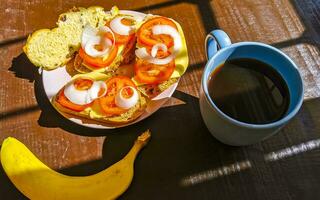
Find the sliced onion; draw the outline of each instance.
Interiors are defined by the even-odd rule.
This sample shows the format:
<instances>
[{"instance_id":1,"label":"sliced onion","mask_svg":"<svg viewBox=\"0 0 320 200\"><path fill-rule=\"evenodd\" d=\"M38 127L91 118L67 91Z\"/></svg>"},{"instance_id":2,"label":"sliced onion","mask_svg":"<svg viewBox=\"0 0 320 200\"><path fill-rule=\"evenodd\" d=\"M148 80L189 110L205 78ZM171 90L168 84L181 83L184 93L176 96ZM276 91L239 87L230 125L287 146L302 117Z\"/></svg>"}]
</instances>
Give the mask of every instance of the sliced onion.
<instances>
[{"instance_id":1,"label":"sliced onion","mask_svg":"<svg viewBox=\"0 0 320 200\"><path fill-rule=\"evenodd\" d=\"M153 34L156 35L164 34L169 35L173 38L174 42L173 51L174 53L178 53L180 50L182 46L182 44L181 37L179 33L176 29L171 26L167 25L155 25L152 29Z\"/></svg>"},{"instance_id":2,"label":"sliced onion","mask_svg":"<svg viewBox=\"0 0 320 200\"><path fill-rule=\"evenodd\" d=\"M171 62L175 57L175 55L173 53L170 55L164 58L155 58L150 55L147 51L145 47L141 47L143 48L138 48L135 52L136 56L141 59L144 60L149 61L147 62L152 63L158 65L165 65Z\"/></svg>"},{"instance_id":3,"label":"sliced onion","mask_svg":"<svg viewBox=\"0 0 320 200\"><path fill-rule=\"evenodd\" d=\"M120 16L122 17L117 17L113 19L110 23L110 26L112 30L116 33L120 35L129 35L135 30L135 26L134 25L130 26L129 26L122 24L121 20L125 18L129 19L133 19L134 20L132 17L126 16Z\"/></svg>"},{"instance_id":4,"label":"sliced onion","mask_svg":"<svg viewBox=\"0 0 320 200\"><path fill-rule=\"evenodd\" d=\"M86 32L84 32L83 37L85 37L85 40L81 42L84 44L84 49L87 54L93 57L103 57L107 54L108 54L111 48L114 44L114 35L112 31L109 27L106 26L100 27L99 32L97 30L96 33L96 35L92 35L89 34L93 34L94 31L89 26L86 30ZM100 32L105 33L110 32L112 32L111 33L113 37L113 43L110 39L102 37L98 35L97 34ZM102 39L104 43L103 44L104 48L102 51L98 51L95 47L95 45L99 45L101 43L101 39Z\"/></svg>"},{"instance_id":5,"label":"sliced onion","mask_svg":"<svg viewBox=\"0 0 320 200\"><path fill-rule=\"evenodd\" d=\"M132 16L137 22L140 22L144 20L146 16L146 14L134 11L128 10L120 10L120 14Z\"/></svg>"},{"instance_id":6,"label":"sliced onion","mask_svg":"<svg viewBox=\"0 0 320 200\"><path fill-rule=\"evenodd\" d=\"M169 35L173 38L174 42L173 50L172 54L168 56L165 58L157 58L153 57L154 53L151 52L151 56L147 51L145 47L139 48L135 51L136 56L141 59L145 60L151 63L159 65L164 65L170 63L175 57L179 52L182 46L182 43L180 35L178 31L174 28L168 25L155 25L152 29L153 34L156 35L164 34ZM157 47L155 47L156 50L160 49ZM155 46L158 44L154 45ZM154 48L153 46L152 49Z\"/></svg>"},{"instance_id":7,"label":"sliced onion","mask_svg":"<svg viewBox=\"0 0 320 200\"><path fill-rule=\"evenodd\" d=\"M109 42L106 41L104 46L108 46L102 51L98 51L95 47L95 45L99 45L101 40L100 37L93 37L87 42L84 49L86 53L87 54L93 57L103 57L107 54L109 53L110 48L111 47L106 45L112 43L111 41ZM110 39L106 39L104 40L108 40Z\"/></svg>"},{"instance_id":8,"label":"sliced onion","mask_svg":"<svg viewBox=\"0 0 320 200\"><path fill-rule=\"evenodd\" d=\"M135 50L135 53L138 58L145 60L149 60L153 58L147 51L145 47L141 47L143 48L139 48Z\"/></svg>"},{"instance_id":9,"label":"sliced onion","mask_svg":"<svg viewBox=\"0 0 320 200\"><path fill-rule=\"evenodd\" d=\"M91 37L96 37L98 32L95 28L93 28L88 22L85 26L82 34L81 43L82 48L85 48L86 43L91 39L93 38Z\"/></svg>"},{"instance_id":10,"label":"sliced onion","mask_svg":"<svg viewBox=\"0 0 320 200\"><path fill-rule=\"evenodd\" d=\"M160 49L166 53L167 51L168 50L166 45L162 43L157 43L159 44L156 44L152 47L151 52L151 56L155 58L159 50Z\"/></svg>"},{"instance_id":11,"label":"sliced onion","mask_svg":"<svg viewBox=\"0 0 320 200\"><path fill-rule=\"evenodd\" d=\"M115 98L115 104L119 107L124 109L128 109L136 105L139 99L139 96L137 91L134 87L128 86L124 87L117 93L117 94ZM132 96L130 98L126 98L122 96L122 93L123 89L127 89L125 88L130 88L133 92Z\"/></svg>"},{"instance_id":12,"label":"sliced onion","mask_svg":"<svg viewBox=\"0 0 320 200\"><path fill-rule=\"evenodd\" d=\"M112 36L113 40L112 38L113 43L112 41L112 47L115 43L115 36L112 30L107 26L102 26L102 28L101 26L99 30L102 32L106 33L110 32Z\"/></svg>"},{"instance_id":13,"label":"sliced onion","mask_svg":"<svg viewBox=\"0 0 320 200\"><path fill-rule=\"evenodd\" d=\"M91 87L87 90L78 90L74 85L74 81L65 86L65 87L63 92L67 99L73 103L79 105L84 105L88 104L92 102L96 99L102 96L98 94L100 90L102 87L105 91L103 95L105 95L107 88L106 84L102 81L94 81Z\"/></svg>"},{"instance_id":14,"label":"sliced onion","mask_svg":"<svg viewBox=\"0 0 320 200\"><path fill-rule=\"evenodd\" d=\"M105 95L107 91L107 86L105 82L103 81L95 81L92 86L88 91L88 98L92 99L93 100L94 100L101 97ZM104 92L99 95L101 89L103 89Z\"/></svg>"}]
</instances>

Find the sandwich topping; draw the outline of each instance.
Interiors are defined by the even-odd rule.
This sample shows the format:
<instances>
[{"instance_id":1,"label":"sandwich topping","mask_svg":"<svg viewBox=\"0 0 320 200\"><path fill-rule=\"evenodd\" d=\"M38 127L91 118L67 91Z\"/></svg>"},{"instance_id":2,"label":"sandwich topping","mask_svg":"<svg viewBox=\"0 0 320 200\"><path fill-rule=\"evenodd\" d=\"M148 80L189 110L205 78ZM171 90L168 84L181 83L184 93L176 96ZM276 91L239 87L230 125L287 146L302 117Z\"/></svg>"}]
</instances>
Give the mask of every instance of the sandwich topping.
<instances>
[{"instance_id":1,"label":"sandwich topping","mask_svg":"<svg viewBox=\"0 0 320 200\"><path fill-rule=\"evenodd\" d=\"M140 28L137 33L138 41L139 48L135 52L136 57L137 55L137 60L134 67L135 74L135 78L142 83L149 84L156 84L160 83L169 79L174 71L175 67L175 63L174 60L182 47L182 40L175 23L171 20L167 18L161 17L156 17L152 19L145 22Z\"/></svg>"},{"instance_id":2,"label":"sandwich topping","mask_svg":"<svg viewBox=\"0 0 320 200\"><path fill-rule=\"evenodd\" d=\"M129 109L134 106L138 103L139 97L137 90L134 87L130 86L125 86L118 92L117 93L115 99L115 104L119 107L125 109Z\"/></svg>"},{"instance_id":3,"label":"sandwich topping","mask_svg":"<svg viewBox=\"0 0 320 200\"><path fill-rule=\"evenodd\" d=\"M81 9L76 12L64 13L57 24L57 29L38 31L29 38L24 49L28 57L36 66L51 70L64 65L70 76L77 75L56 94L53 104L62 111L77 116L109 122L127 122L141 115L150 100L175 83L186 70L188 63L188 58L184 35L179 24L172 19L165 17L126 10L120 10L115 6L109 12L100 7L94 7L86 9ZM51 36L49 42L45 42L47 35Z\"/></svg>"},{"instance_id":4,"label":"sandwich topping","mask_svg":"<svg viewBox=\"0 0 320 200\"><path fill-rule=\"evenodd\" d=\"M115 17L112 21L111 19L110 25L111 29L116 33L120 35L125 35L127 36L133 34L135 30L136 26L134 25L135 21L134 18L133 18L129 16L118 16L120 17Z\"/></svg>"},{"instance_id":5,"label":"sandwich topping","mask_svg":"<svg viewBox=\"0 0 320 200\"><path fill-rule=\"evenodd\" d=\"M70 109L74 111L81 111L85 109L87 107L95 100L106 94L107 90L107 85L102 81L96 81L86 78L79 78L75 80L66 85L63 89L59 94L57 100L61 105Z\"/></svg>"},{"instance_id":6,"label":"sandwich topping","mask_svg":"<svg viewBox=\"0 0 320 200\"><path fill-rule=\"evenodd\" d=\"M66 96L68 100L75 104L80 105L85 105L89 104L98 98L105 95L107 91L107 87L105 83L102 81L95 81L88 79L78 79L68 84L64 89L64 95Z\"/></svg>"},{"instance_id":7,"label":"sandwich topping","mask_svg":"<svg viewBox=\"0 0 320 200\"><path fill-rule=\"evenodd\" d=\"M132 11L124 11L128 14L123 14L117 15L98 30L96 30L90 26L86 26L83 32L82 39L82 47L79 51L79 56L82 60L80 62L76 56L75 68L80 63L92 70L105 68L114 64L119 53L122 54L122 63L127 64L133 59L135 59L134 66L134 79L142 84L158 84L163 82L169 80L175 69L175 60L182 47L182 39L178 30L177 26L174 21L168 18L159 16L151 17L141 24L142 21L148 17L139 15ZM134 45L137 40L137 50ZM119 50L122 45L124 49ZM139 27L137 31L138 24Z\"/></svg>"},{"instance_id":8,"label":"sandwich topping","mask_svg":"<svg viewBox=\"0 0 320 200\"><path fill-rule=\"evenodd\" d=\"M118 45L126 45L127 41L128 42L135 37L135 25L136 21L132 17L128 16L123 16L119 17L116 17L112 20L106 24L106 25L112 29L113 33L115 36L115 43ZM111 38L112 36L111 34L107 34L107 37Z\"/></svg>"},{"instance_id":9,"label":"sandwich topping","mask_svg":"<svg viewBox=\"0 0 320 200\"><path fill-rule=\"evenodd\" d=\"M110 65L116 57L118 52L118 47L116 46L114 46L111 50L109 54L102 58L103 57L93 57L89 55L81 48L79 50L79 55L82 60L83 60L83 64L85 64L85 66L90 66L90 68L97 69L105 68L105 67Z\"/></svg>"},{"instance_id":10,"label":"sandwich topping","mask_svg":"<svg viewBox=\"0 0 320 200\"><path fill-rule=\"evenodd\" d=\"M81 45L82 49L84 49L86 54L87 54L92 57L100 57L104 58L110 51L113 48L114 44L114 35L112 31L109 27L105 26L100 27L99 31L95 29L88 24L87 24L84 29L83 31ZM113 39L110 39L104 36L109 32Z\"/></svg>"},{"instance_id":11,"label":"sandwich topping","mask_svg":"<svg viewBox=\"0 0 320 200\"><path fill-rule=\"evenodd\" d=\"M57 98L57 102L63 106L72 110L78 112L82 111L88 107L96 100L98 101L98 104L106 115L111 116L115 115L119 115L125 112L129 109L135 106L138 102L140 97L135 85L129 77L123 76L116 76L111 78L106 81L97 81L87 78L78 78L66 85L63 89L59 94Z\"/></svg>"},{"instance_id":12,"label":"sandwich topping","mask_svg":"<svg viewBox=\"0 0 320 200\"><path fill-rule=\"evenodd\" d=\"M137 24L142 22L144 18L128 11L129 13L116 16L98 30L88 25L85 26L82 36L81 47L78 53L84 65L94 69L105 68L112 64L118 55L120 46L125 46L124 55L134 54L136 58L133 66L134 70L134 78L144 84L154 85L169 80L175 69L175 59L182 47L182 40L175 23L170 19L163 17L153 17L147 20L136 30ZM78 80L66 86L63 94L66 99L67 103L61 104L75 110L80 110L87 105L97 100L102 111L108 116L120 115L136 105L139 101L140 96L135 84L129 77L123 76L115 76L102 83L86 80L86 84L81 80L81 85L89 85L91 86L83 90L76 87ZM106 89L103 93L99 92L100 88ZM134 45L137 40L137 50ZM74 104L82 108L69 105ZM131 49L134 51L130 54Z\"/></svg>"},{"instance_id":13,"label":"sandwich topping","mask_svg":"<svg viewBox=\"0 0 320 200\"><path fill-rule=\"evenodd\" d=\"M87 24L84 29L82 35L81 47L79 50L79 55L85 65L88 65L93 68L97 69L105 67L111 64L115 58L118 52L118 48L115 44L115 36L112 30L107 26L102 26L98 31L94 28ZM105 36L108 35L108 37Z\"/></svg>"},{"instance_id":14,"label":"sandwich topping","mask_svg":"<svg viewBox=\"0 0 320 200\"><path fill-rule=\"evenodd\" d=\"M173 60L174 60L176 56L181 48L182 44L180 36L177 30L172 27L168 25L156 25L152 27L152 32L154 36L163 35L168 35L172 37L173 41L173 46L172 51L170 55L164 58L158 58L157 55L159 51L163 51L163 53L167 53L168 52L167 48L169 48L163 43L158 43L152 46L151 49L151 56L148 52L146 47L138 48L136 51L136 56L141 59L148 61L150 63L158 65L165 65L169 63Z\"/></svg>"},{"instance_id":15,"label":"sandwich topping","mask_svg":"<svg viewBox=\"0 0 320 200\"><path fill-rule=\"evenodd\" d=\"M106 84L108 89L106 93L103 97L99 98L99 102L102 109L107 115L119 115L126 112L127 110L136 105L139 99L139 96L135 85L131 79L125 76L115 76L108 80L107 80Z\"/></svg>"},{"instance_id":16,"label":"sandwich topping","mask_svg":"<svg viewBox=\"0 0 320 200\"><path fill-rule=\"evenodd\" d=\"M82 34L81 43L81 48L78 53L78 54L82 60L82 64L86 67L92 70L106 68L113 64L119 53L123 56L127 56L128 48L133 49L135 45L132 45L135 41L136 24L142 20L140 16L136 16L133 12L133 16L129 15L121 15L115 17L97 30L89 25L86 25ZM76 70L78 67L79 63L75 63ZM124 57L123 60L127 60ZM121 46L123 48L120 50ZM79 58L76 60L79 61Z\"/></svg>"}]
</instances>

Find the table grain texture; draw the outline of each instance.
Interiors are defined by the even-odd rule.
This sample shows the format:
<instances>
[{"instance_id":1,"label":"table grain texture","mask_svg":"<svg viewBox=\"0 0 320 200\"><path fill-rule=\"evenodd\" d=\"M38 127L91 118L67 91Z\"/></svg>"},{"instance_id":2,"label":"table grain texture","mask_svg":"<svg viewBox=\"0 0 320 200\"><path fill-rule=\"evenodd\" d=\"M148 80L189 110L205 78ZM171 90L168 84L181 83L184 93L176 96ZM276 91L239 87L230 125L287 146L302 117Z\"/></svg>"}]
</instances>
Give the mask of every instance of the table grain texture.
<instances>
[{"instance_id":1,"label":"table grain texture","mask_svg":"<svg viewBox=\"0 0 320 200\"><path fill-rule=\"evenodd\" d=\"M168 0L102 1L86 0L82 1L26 0L0 0L0 143L8 136L16 137L25 144L47 165L67 175L87 175L96 173L118 161L126 154L139 134L149 128L152 132L152 140L136 159L134 180L129 188L119 199L282 199L320 199L320 57L320 0L182 0L178 1ZM59 14L68 10L74 6L88 7L92 5L101 5L108 11L114 3L121 9L128 9L170 17L178 21L183 27L189 52L190 65L186 73L182 78L173 98L161 109L145 120L134 125L114 130L95 130L78 126L61 117L51 106L45 96L37 69L29 61L21 50L29 34L38 29L54 27ZM216 28L222 29L229 34L233 42L248 41L257 41L266 43L279 48L291 57L299 67L304 81L305 90L303 106L296 117L276 135L260 143L244 147L233 147L222 144L210 135L201 118L198 99L201 75L206 62L204 50L204 39L207 33ZM0 199L26 199L12 184L1 167L0 172Z\"/></svg>"}]
</instances>

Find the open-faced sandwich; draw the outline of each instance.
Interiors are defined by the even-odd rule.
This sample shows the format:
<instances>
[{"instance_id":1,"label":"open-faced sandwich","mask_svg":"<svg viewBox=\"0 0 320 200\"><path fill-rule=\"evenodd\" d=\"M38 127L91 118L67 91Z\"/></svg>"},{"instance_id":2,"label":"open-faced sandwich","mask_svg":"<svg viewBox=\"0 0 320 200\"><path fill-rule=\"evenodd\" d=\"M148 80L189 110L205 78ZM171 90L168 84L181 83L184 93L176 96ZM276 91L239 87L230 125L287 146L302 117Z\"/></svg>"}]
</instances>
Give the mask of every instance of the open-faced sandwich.
<instances>
[{"instance_id":1,"label":"open-faced sandwich","mask_svg":"<svg viewBox=\"0 0 320 200\"><path fill-rule=\"evenodd\" d=\"M58 27L51 30L43 29L35 32L29 37L24 50L29 59L37 66L45 70L52 70L67 65L66 70L73 78L55 96L52 100L53 105L61 112L108 123L128 123L141 115L150 100L178 81L188 66L188 57L185 39L181 26L173 19L161 16L141 13L133 11L120 10L116 7L106 12L102 7L92 7L88 8L75 8L70 11L59 16Z\"/></svg>"},{"instance_id":2,"label":"open-faced sandwich","mask_svg":"<svg viewBox=\"0 0 320 200\"><path fill-rule=\"evenodd\" d=\"M157 95L163 91L178 80L178 79L185 71L188 65L188 58L186 45L184 35L181 27L177 22L172 19L160 16L149 16L141 25L137 31L137 40L135 53L136 55L136 60L134 66L134 79L138 84L141 91L151 98Z\"/></svg>"},{"instance_id":3,"label":"open-faced sandwich","mask_svg":"<svg viewBox=\"0 0 320 200\"><path fill-rule=\"evenodd\" d=\"M134 61L135 55L134 55L136 40L136 31L140 24L144 19L146 15L132 11L120 11L115 7L109 12L110 16L103 26L97 27L92 27L89 23L84 27L81 38L81 46L76 53L73 65L76 70L82 73L89 71L109 72L114 71L121 65L130 63Z\"/></svg>"},{"instance_id":4,"label":"open-faced sandwich","mask_svg":"<svg viewBox=\"0 0 320 200\"><path fill-rule=\"evenodd\" d=\"M115 76L111 77L105 74L94 72L76 76L60 90L56 96L52 100L54 106L61 112L99 121L109 123L127 123L133 121L142 114L147 104L147 99L141 94L132 80L125 76Z\"/></svg>"}]
</instances>

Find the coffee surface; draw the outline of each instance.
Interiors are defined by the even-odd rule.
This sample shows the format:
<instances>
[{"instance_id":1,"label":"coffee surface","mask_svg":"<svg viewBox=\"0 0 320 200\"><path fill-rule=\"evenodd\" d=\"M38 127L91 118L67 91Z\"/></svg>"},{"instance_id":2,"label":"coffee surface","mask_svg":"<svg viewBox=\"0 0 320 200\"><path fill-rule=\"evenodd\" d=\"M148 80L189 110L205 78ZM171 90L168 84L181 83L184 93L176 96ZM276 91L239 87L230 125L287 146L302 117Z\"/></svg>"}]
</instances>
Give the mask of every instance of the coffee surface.
<instances>
[{"instance_id":1,"label":"coffee surface","mask_svg":"<svg viewBox=\"0 0 320 200\"><path fill-rule=\"evenodd\" d=\"M288 110L290 97L287 85L286 83L279 73L269 65L263 62L254 59L244 58L228 60L217 67L211 74L208 81L208 89L210 97L218 108L227 115L239 121L252 124L264 124L274 122L282 118Z\"/></svg>"}]
</instances>

